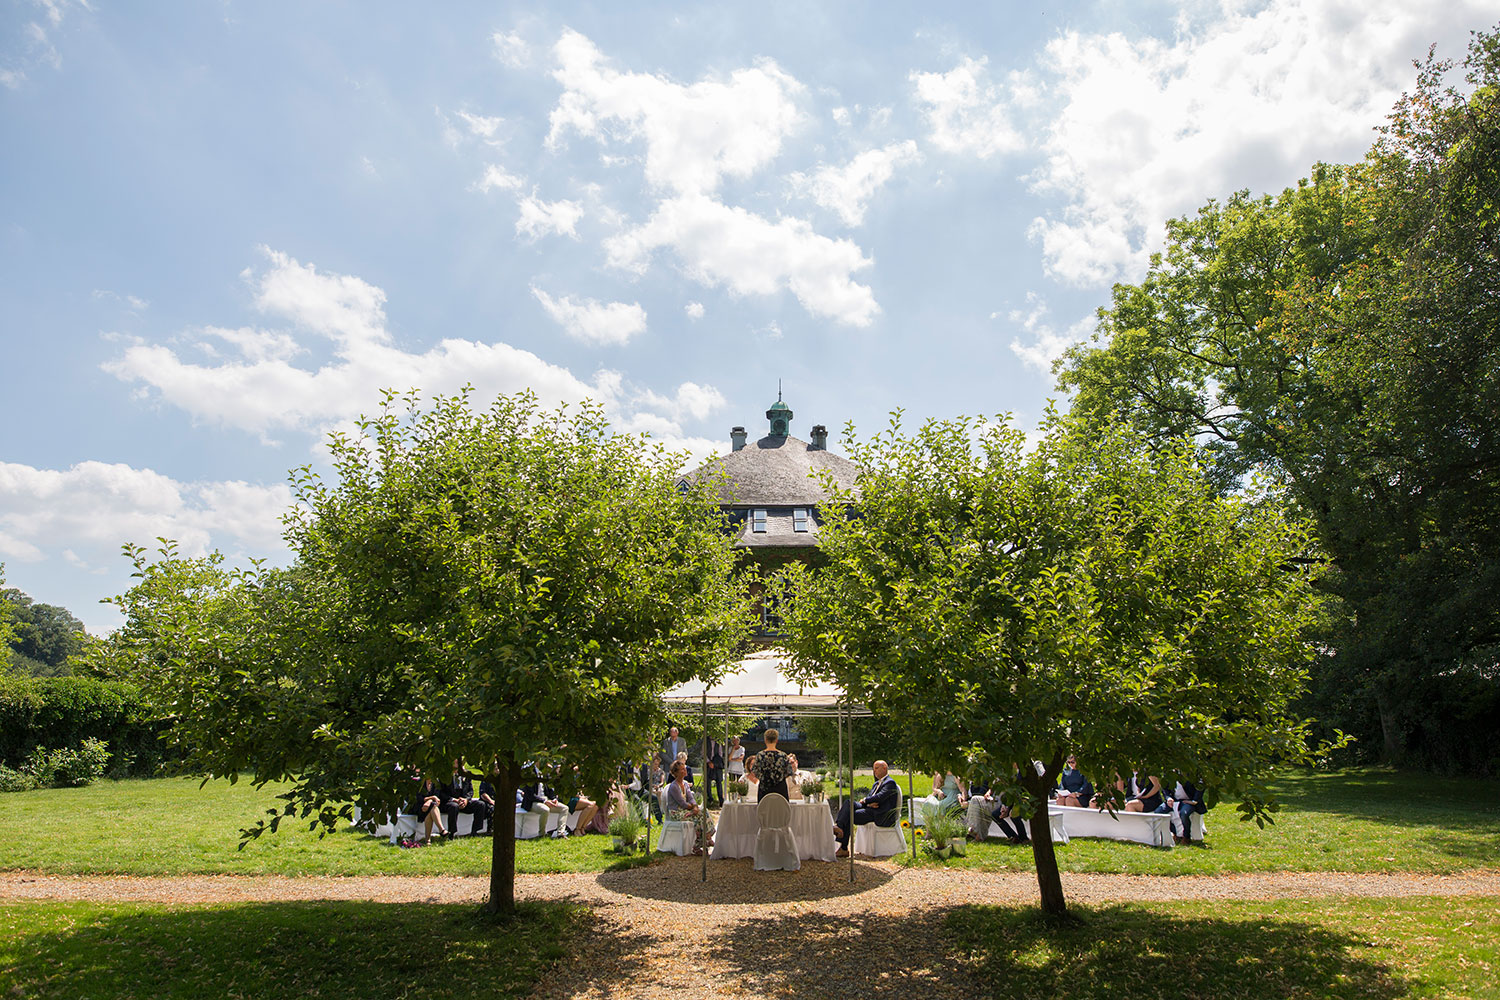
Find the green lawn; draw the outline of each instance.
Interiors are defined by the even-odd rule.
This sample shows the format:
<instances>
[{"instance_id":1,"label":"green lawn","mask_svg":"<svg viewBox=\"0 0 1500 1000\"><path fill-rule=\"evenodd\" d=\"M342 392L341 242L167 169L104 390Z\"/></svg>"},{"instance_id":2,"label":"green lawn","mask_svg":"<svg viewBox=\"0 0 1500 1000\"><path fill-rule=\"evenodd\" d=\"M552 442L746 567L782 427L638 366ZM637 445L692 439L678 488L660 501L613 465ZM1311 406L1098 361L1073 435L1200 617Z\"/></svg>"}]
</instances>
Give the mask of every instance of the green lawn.
<instances>
[{"instance_id":1,"label":"green lawn","mask_svg":"<svg viewBox=\"0 0 1500 1000\"><path fill-rule=\"evenodd\" d=\"M555 903L523 905L516 921L501 925L486 921L472 905L402 905L361 902L301 902L247 905L179 906L48 902L0 902L0 979L6 998L179 998L306 997L363 999L405 997L439 1000L526 996L551 964L568 953L586 913L581 907Z\"/></svg>"},{"instance_id":2,"label":"green lawn","mask_svg":"<svg viewBox=\"0 0 1500 1000\"><path fill-rule=\"evenodd\" d=\"M416 874L487 874L491 844L485 839L462 840L415 850L394 849L385 841L344 829L322 839L295 822L238 850L238 829L253 823L274 800L274 789L255 790L247 783L214 782L200 789L195 779L161 779L145 781L103 782L80 789L46 789L3 796L4 830L30 833L0 837L0 868L70 873L223 873L299 875ZM1161 850L1135 844L1080 839L1057 848L1063 871L1147 874L1195 874L1287 870L1447 872L1500 865L1500 782L1449 779L1369 769L1324 773L1288 773L1277 785L1283 808L1275 824L1263 830L1241 821L1230 807L1210 812L1207 846ZM588 836L560 841L536 840L517 843L518 871L529 873L602 870L622 863L605 836ZM1030 868L1031 849L993 842L971 846L969 858L949 861L951 867ZM930 779L918 778L917 795L925 794Z\"/></svg>"},{"instance_id":3,"label":"green lawn","mask_svg":"<svg viewBox=\"0 0 1500 1000\"><path fill-rule=\"evenodd\" d=\"M1400 898L1245 902L1205 901L1074 909L1081 921L1061 928L1046 925L1033 910L971 906L947 913L942 924L949 951L977 966L975 982L1004 985L991 994L1009 997L1048 996L1076 1000L1142 996L1165 999L1224 1000L1344 997L1387 998L1500 998L1500 928L1492 898Z\"/></svg>"}]
</instances>

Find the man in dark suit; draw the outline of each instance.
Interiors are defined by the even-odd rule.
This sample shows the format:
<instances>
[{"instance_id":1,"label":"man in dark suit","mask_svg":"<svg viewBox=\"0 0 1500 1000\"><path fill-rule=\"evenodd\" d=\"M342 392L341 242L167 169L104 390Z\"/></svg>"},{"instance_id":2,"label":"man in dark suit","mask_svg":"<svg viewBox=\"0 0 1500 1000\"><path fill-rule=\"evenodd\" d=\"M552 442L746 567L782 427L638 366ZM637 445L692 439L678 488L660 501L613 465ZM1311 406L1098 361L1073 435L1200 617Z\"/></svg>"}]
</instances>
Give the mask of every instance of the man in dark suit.
<instances>
[{"instance_id":1,"label":"man in dark suit","mask_svg":"<svg viewBox=\"0 0 1500 1000\"><path fill-rule=\"evenodd\" d=\"M440 793L441 808L450 840L457 836L457 817L460 812L472 815L471 835L478 835L491 822L493 809L479 797L475 796L471 777L462 767L462 759L455 759L451 781L441 786Z\"/></svg>"},{"instance_id":2,"label":"man in dark suit","mask_svg":"<svg viewBox=\"0 0 1500 1000\"><path fill-rule=\"evenodd\" d=\"M705 738L704 743L699 746L703 751L704 768L707 790L705 794L708 806L713 808L715 792L720 806L724 801L723 782L724 760L723 745L711 739Z\"/></svg>"},{"instance_id":3,"label":"man in dark suit","mask_svg":"<svg viewBox=\"0 0 1500 1000\"><path fill-rule=\"evenodd\" d=\"M850 820L850 801L845 802L835 823L834 834L840 845L837 857L848 857L849 837L854 826L874 822L877 826L890 827L897 819L896 806L900 792L893 778L889 778L887 762L878 759L873 766L874 784L869 794L854 805L852 824Z\"/></svg>"}]
</instances>

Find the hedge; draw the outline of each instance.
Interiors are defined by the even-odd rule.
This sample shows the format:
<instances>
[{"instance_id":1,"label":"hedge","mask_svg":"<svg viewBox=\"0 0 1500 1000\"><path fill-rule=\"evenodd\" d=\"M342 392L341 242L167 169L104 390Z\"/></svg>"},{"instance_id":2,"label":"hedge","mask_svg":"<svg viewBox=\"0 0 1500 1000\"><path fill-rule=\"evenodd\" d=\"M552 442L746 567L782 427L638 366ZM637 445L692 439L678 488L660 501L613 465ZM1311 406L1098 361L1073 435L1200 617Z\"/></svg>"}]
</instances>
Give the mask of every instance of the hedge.
<instances>
[{"instance_id":1,"label":"hedge","mask_svg":"<svg viewBox=\"0 0 1500 1000\"><path fill-rule=\"evenodd\" d=\"M167 723L151 719L138 689L130 683L77 676L34 678L12 673L0 675L0 764L17 768L36 747L50 750L80 747L85 739L96 738L108 744L114 774L146 774L176 754L159 738Z\"/></svg>"}]
</instances>

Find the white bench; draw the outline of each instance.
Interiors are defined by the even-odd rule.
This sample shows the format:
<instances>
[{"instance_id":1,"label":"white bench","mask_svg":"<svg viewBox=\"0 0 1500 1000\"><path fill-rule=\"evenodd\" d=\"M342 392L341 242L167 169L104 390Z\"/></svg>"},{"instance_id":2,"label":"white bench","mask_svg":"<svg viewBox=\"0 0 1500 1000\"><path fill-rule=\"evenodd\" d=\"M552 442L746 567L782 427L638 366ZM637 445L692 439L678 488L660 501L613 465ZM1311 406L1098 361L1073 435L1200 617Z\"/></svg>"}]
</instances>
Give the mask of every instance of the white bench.
<instances>
[{"instance_id":1,"label":"white bench","mask_svg":"<svg viewBox=\"0 0 1500 1000\"><path fill-rule=\"evenodd\" d=\"M1057 807L1049 802L1049 810L1048 819L1051 838L1054 843L1065 844L1069 842L1070 835L1062 816L1056 812ZM1004 837L1003 829L992 818L987 833L987 837ZM1019 821L1027 824L1028 837L1030 833L1030 820Z\"/></svg>"},{"instance_id":2,"label":"white bench","mask_svg":"<svg viewBox=\"0 0 1500 1000\"><path fill-rule=\"evenodd\" d=\"M1062 818L1068 837L1091 837L1129 841L1160 847L1172 847L1171 814L1118 811L1112 813L1091 807L1049 806L1052 814Z\"/></svg>"}]
</instances>

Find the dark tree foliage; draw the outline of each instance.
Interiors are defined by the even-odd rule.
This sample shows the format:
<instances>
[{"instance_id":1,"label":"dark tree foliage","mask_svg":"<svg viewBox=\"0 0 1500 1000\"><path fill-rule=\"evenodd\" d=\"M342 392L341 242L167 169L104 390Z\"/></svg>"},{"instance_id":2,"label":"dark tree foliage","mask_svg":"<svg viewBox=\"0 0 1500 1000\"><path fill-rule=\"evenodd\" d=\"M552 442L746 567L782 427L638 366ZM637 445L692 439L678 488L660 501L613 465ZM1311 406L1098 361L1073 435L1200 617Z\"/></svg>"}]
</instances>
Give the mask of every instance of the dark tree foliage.
<instances>
[{"instance_id":1,"label":"dark tree foliage","mask_svg":"<svg viewBox=\"0 0 1500 1000\"><path fill-rule=\"evenodd\" d=\"M1236 490L1248 472L1269 473L1312 520L1332 566L1322 583L1336 598L1316 679L1316 711L1324 720L1362 735L1365 749L1398 763L1494 771L1500 764L1500 464L1500 39L1476 33L1466 62L1468 93L1447 85L1454 67L1429 56L1364 162L1347 166L1318 165L1310 178L1274 197L1251 198L1245 191L1168 224L1167 246L1140 285L1117 285L1093 343L1075 348L1059 362L1060 386L1076 393L1074 412L1101 420L1125 419L1155 439L1195 435L1213 461L1212 475L1224 491Z\"/></svg>"},{"instance_id":2,"label":"dark tree foliage","mask_svg":"<svg viewBox=\"0 0 1500 1000\"><path fill-rule=\"evenodd\" d=\"M18 589L12 588L0 592L0 602L8 606L10 623L13 634L8 643L13 655L13 668L37 676L60 676L70 673L69 660L83 650L85 625L66 609L58 606L34 602L31 597Z\"/></svg>"}]
</instances>

